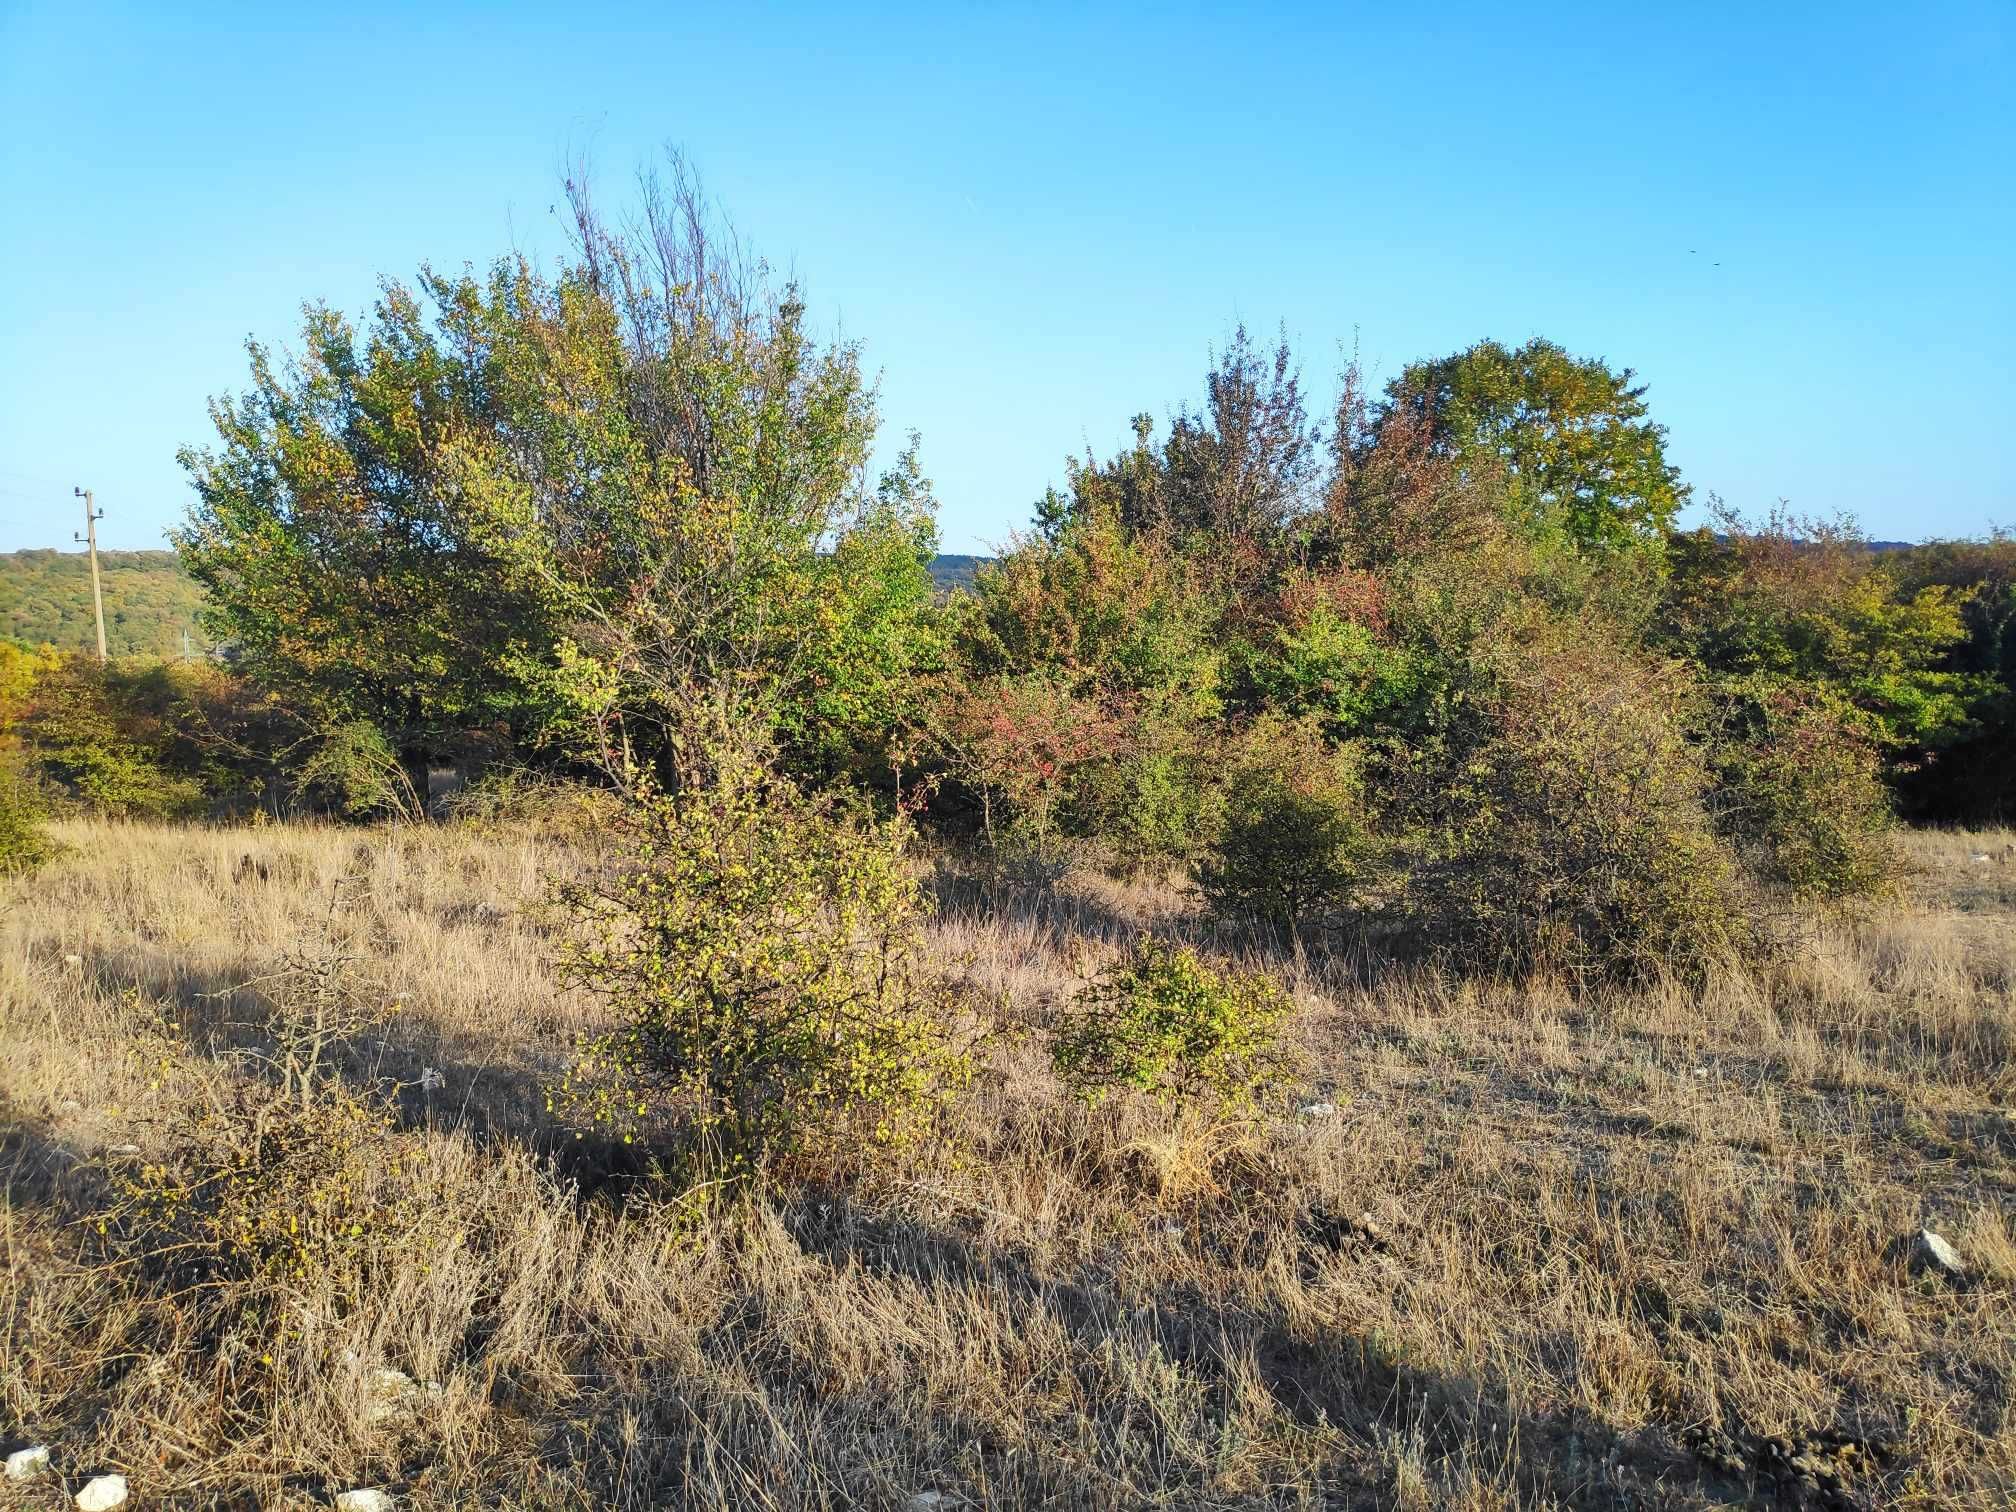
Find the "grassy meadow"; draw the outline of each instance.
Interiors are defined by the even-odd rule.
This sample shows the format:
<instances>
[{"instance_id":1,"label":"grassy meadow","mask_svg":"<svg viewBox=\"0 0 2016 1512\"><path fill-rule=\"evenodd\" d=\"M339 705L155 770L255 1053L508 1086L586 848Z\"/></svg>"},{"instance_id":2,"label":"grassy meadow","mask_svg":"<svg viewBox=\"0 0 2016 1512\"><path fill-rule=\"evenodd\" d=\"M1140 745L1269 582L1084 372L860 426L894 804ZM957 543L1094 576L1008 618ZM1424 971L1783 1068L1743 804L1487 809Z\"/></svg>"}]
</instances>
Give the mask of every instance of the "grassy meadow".
<instances>
[{"instance_id":1,"label":"grassy meadow","mask_svg":"<svg viewBox=\"0 0 2016 1512\"><path fill-rule=\"evenodd\" d=\"M981 1070L943 1142L842 1185L812 1165L702 1222L646 1179L634 1149L573 1138L547 1109L548 1088L600 1010L559 981L547 878L594 864L589 842L494 825L186 827L69 819L53 827L64 854L8 888L0 918L1 1434L53 1450L50 1474L0 1491L0 1504L56 1508L92 1473L124 1473L138 1506L327 1506L339 1491L379 1487L407 1507L2005 1507L2016 1494L2016 857L2009 832L1910 833L1903 890L1856 916L1805 924L1794 949L1710 981L1584 993L1376 969L1347 948L1268 959L1292 991L1303 1069L1248 1123L1217 1123L1136 1098L1086 1107L1057 1084L1040 1030L1083 980L1144 930L1225 948L1179 885L1074 875L1055 888L998 890L938 863L932 953L962 983ZM371 1197L383 1230L241 1304L121 1261L96 1239L108 1192L179 1128L231 1103L260 987L306 938L339 939L361 995L400 1006L388 1026L335 1047L346 1075L403 1083ZM1923 1273L1909 1248L1922 1224L1953 1243L1965 1274ZM187 1053L155 1055L165 1013Z\"/></svg>"}]
</instances>

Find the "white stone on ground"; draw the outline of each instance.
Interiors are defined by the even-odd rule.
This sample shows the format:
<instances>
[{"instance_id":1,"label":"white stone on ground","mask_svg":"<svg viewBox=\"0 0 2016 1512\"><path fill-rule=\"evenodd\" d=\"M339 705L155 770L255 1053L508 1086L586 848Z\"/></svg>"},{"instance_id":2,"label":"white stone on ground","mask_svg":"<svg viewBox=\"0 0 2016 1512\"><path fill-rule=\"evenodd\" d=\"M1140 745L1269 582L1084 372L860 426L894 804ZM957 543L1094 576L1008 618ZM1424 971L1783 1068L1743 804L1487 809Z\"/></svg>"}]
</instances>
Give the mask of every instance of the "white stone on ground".
<instances>
[{"instance_id":1,"label":"white stone on ground","mask_svg":"<svg viewBox=\"0 0 2016 1512\"><path fill-rule=\"evenodd\" d=\"M75 1504L80 1512L106 1512L125 1503L128 1496L128 1483L123 1475L109 1474L95 1477L88 1481L75 1496Z\"/></svg>"},{"instance_id":2,"label":"white stone on ground","mask_svg":"<svg viewBox=\"0 0 2016 1512\"><path fill-rule=\"evenodd\" d=\"M393 1512L395 1502L389 1493L377 1488L360 1488L340 1492L334 1499L334 1505L338 1512Z\"/></svg>"},{"instance_id":3,"label":"white stone on ground","mask_svg":"<svg viewBox=\"0 0 2016 1512\"><path fill-rule=\"evenodd\" d=\"M4 1473L7 1481L16 1483L28 1481L48 1470L51 1460L51 1451L47 1445L36 1445L12 1452L6 1456Z\"/></svg>"},{"instance_id":4,"label":"white stone on ground","mask_svg":"<svg viewBox=\"0 0 2016 1512\"><path fill-rule=\"evenodd\" d=\"M1950 1276L1959 1276L1965 1274L1965 1265L1957 1250L1945 1239L1928 1228L1921 1228L1917 1236L1914 1257L1922 1267L1937 1270Z\"/></svg>"}]
</instances>

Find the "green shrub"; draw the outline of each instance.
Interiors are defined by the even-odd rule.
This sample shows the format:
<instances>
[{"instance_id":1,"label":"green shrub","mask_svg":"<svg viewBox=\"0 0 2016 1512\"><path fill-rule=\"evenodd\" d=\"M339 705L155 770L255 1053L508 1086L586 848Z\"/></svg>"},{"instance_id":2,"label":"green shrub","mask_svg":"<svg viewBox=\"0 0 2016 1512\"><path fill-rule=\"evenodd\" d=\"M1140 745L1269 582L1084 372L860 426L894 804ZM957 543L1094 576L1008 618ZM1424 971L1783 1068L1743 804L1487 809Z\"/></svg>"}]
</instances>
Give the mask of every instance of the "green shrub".
<instances>
[{"instance_id":1,"label":"green shrub","mask_svg":"<svg viewBox=\"0 0 2016 1512\"><path fill-rule=\"evenodd\" d=\"M1368 574L1340 570L1323 576L1294 575L1262 608L1235 656L1241 690L1250 707L1318 721L1332 738L1351 735L1394 715L1421 692L1422 669L1414 653L1394 643L1386 627L1380 585Z\"/></svg>"},{"instance_id":2,"label":"green shrub","mask_svg":"<svg viewBox=\"0 0 2016 1512\"><path fill-rule=\"evenodd\" d=\"M876 823L846 814L745 756L728 754L714 758L708 778L671 794L638 794L617 821L626 863L611 876L561 887L558 895L583 926L583 937L563 959L564 974L607 1001L622 1027L589 1042L554 1091L553 1104L569 1118L624 1138L678 1133L687 1151L712 1174L747 1175L778 1155L836 1155L866 1146L902 1149L924 1138L970 1071L950 1040L950 996L921 953L926 897L906 861L904 820Z\"/></svg>"},{"instance_id":3,"label":"green shrub","mask_svg":"<svg viewBox=\"0 0 2016 1512\"><path fill-rule=\"evenodd\" d=\"M1077 773L1069 791L1067 822L1073 832L1097 837L1111 857L1127 868L1153 868L1191 861L1210 836L1216 804L1216 784L1210 775L1223 760L1210 726L1173 716L1130 719L1111 757L1086 763Z\"/></svg>"},{"instance_id":4,"label":"green shrub","mask_svg":"<svg viewBox=\"0 0 2016 1512\"><path fill-rule=\"evenodd\" d=\"M1536 645L1502 649L1492 682L1474 700L1474 717L1414 770L1427 827L1425 857L1411 880L1409 901L1415 936L1432 952L1489 969L1562 972L1576 978L1647 976L1665 970L1695 973L1744 949L1747 939L1733 859L1710 823L1704 758L1689 738L1697 695L1681 668L1649 664L1594 639L1578 644L1564 630Z\"/></svg>"},{"instance_id":5,"label":"green shrub","mask_svg":"<svg viewBox=\"0 0 2016 1512\"><path fill-rule=\"evenodd\" d=\"M383 731L362 720L340 724L327 733L296 774L299 791L310 800L350 820L383 817L418 819L424 811L424 801Z\"/></svg>"},{"instance_id":6,"label":"green shrub","mask_svg":"<svg viewBox=\"0 0 2016 1512\"><path fill-rule=\"evenodd\" d=\"M1716 757L1718 822L1757 875L1802 897L1832 901L1878 893L1894 875L1891 804L1881 779L1881 753L1852 723L1853 711L1839 700L1812 689L1747 678L1723 687L1724 710Z\"/></svg>"},{"instance_id":7,"label":"green shrub","mask_svg":"<svg viewBox=\"0 0 2016 1512\"><path fill-rule=\"evenodd\" d=\"M0 875L25 872L33 869L47 859L52 848L41 828L42 804L31 779L20 761L10 753L0 750Z\"/></svg>"},{"instance_id":8,"label":"green shrub","mask_svg":"<svg viewBox=\"0 0 2016 1512\"><path fill-rule=\"evenodd\" d=\"M204 794L200 779L176 767L170 754L176 734L158 664L102 666L84 656L67 656L44 669L34 683L20 732L39 775L61 802L98 814L132 819L182 816L200 808Z\"/></svg>"},{"instance_id":9,"label":"green shrub","mask_svg":"<svg viewBox=\"0 0 2016 1512\"><path fill-rule=\"evenodd\" d=\"M1315 726L1267 717L1249 730L1234 752L1225 785L1223 812L1214 845L1195 869L1198 884L1210 910L1219 916L1252 918L1285 932L1345 909L1369 872L1374 850L1355 761L1349 750L1330 751Z\"/></svg>"},{"instance_id":10,"label":"green shrub","mask_svg":"<svg viewBox=\"0 0 2016 1512\"><path fill-rule=\"evenodd\" d=\"M1164 1101L1182 1103L1203 1099L1233 1106L1250 1104L1263 1084L1287 1066L1277 1038L1293 1007L1286 993L1265 974L1215 970L1190 947L1170 945L1144 935L1127 956L1080 993L1053 1042L1053 1064L1068 1086L1091 1103L1117 1088L1129 1088Z\"/></svg>"}]
</instances>

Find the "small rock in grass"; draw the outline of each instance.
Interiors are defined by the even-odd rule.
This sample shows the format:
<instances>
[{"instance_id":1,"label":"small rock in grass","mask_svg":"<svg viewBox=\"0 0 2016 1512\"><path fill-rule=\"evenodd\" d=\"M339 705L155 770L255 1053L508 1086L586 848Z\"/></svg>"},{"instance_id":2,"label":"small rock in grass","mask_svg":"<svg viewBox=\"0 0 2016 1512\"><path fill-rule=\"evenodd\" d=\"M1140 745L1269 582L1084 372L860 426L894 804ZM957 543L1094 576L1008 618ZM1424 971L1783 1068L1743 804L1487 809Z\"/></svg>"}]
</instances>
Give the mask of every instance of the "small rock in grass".
<instances>
[{"instance_id":1,"label":"small rock in grass","mask_svg":"<svg viewBox=\"0 0 2016 1512\"><path fill-rule=\"evenodd\" d=\"M413 1409L423 1400L439 1396L443 1389L439 1382L416 1383L406 1372L390 1367L376 1367L365 1373L365 1385L368 1398L367 1421L374 1424L382 1423Z\"/></svg>"},{"instance_id":2,"label":"small rock in grass","mask_svg":"<svg viewBox=\"0 0 2016 1512\"><path fill-rule=\"evenodd\" d=\"M33 1479L48 1470L51 1462L51 1451L47 1445L36 1445L12 1452L6 1456L4 1473L7 1481L18 1483Z\"/></svg>"},{"instance_id":3,"label":"small rock in grass","mask_svg":"<svg viewBox=\"0 0 2016 1512\"><path fill-rule=\"evenodd\" d=\"M1333 1116L1336 1112L1335 1103L1326 1100L1304 1103L1299 1109L1300 1116L1307 1118L1325 1118Z\"/></svg>"},{"instance_id":4,"label":"small rock in grass","mask_svg":"<svg viewBox=\"0 0 2016 1512\"><path fill-rule=\"evenodd\" d=\"M1959 1254L1949 1242L1928 1228L1920 1228L1913 1247L1913 1260L1920 1269L1936 1271L1949 1276L1957 1277L1965 1274L1965 1266Z\"/></svg>"},{"instance_id":5,"label":"small rock in grass","mask_svg":"<svg viewBox=\"0 0 2016 1512\"><path fill-rule=\"evenodd\" d=\"M929 1512L947 1505L947 1499L943 1493L936 1491L923 1491L912 1496L907 1505L910 1512Z\"/></svg>"},{"instance_id":6,"label":"small rock in grass","mask_svg":"<svg viewBox=\"0 0 2016 1512\"><path fill-rule=\"evenodd\" d=\"M1975 853L1970 856L1970 861L1974 864L1989 864L1991 861L1991 856L1987 853Z\"/></svg>"},{"instance_id":7,"label":"small rock in grass","mask_svg":"<svg viewBox=\"0 0 2016 1512\"><path fill-rule=\"evenodd\" d=\"M63 957L65 965L72 968L81 968L84 960L80 954L70 953Z\"/></svg>"},{"instance_id":8,"label":"small rock in grass","mask_svg":"<svg viewBox=\"0 0 2016 1512\"><path fill-rule=\"evenodd\" d=\"M367 1420L372 1423L380 1423L400 1415L419 1393L418 1385L403 1371L390 1367L377 1367L366 1373L365 1382L368 1399Z\"/></svg>"},{"instance_id":9,"label":"small rock in grass","mask_svg":"<svg viewBox=\"0 0 2016 1512\"><path fill-rule=\"evenodd\" d=\"M340 1492L334 1499L334 1505L338 1512L391 1512L396 1503L390 1494L378 1488L360 1488Z\"/></svg>"},{"instance_id":10,"label":"small rock in grass","mask_svg":"<svg viewBox=\"0 0 2016 1512\"><path fill-rule=\"evenodd\" d=\"M128 1496L128 1483L123 1475L110 1474L97 1476L89 1480L75 1496L75 1504L80 1512L106 1512L125 1503Z\"/></svg>"}]
</instances>

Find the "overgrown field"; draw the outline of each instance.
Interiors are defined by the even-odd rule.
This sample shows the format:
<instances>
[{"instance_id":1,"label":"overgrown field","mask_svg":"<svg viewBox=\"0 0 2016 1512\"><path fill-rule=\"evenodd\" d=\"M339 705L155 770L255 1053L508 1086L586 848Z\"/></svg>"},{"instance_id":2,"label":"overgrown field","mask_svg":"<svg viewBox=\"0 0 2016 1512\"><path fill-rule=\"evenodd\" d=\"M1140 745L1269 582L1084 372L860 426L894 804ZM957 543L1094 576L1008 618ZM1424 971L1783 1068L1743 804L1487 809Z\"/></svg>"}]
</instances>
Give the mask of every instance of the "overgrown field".
<instances>
[{"instance_id":1,"label":"overgrown field","mask_svg":"<svg viewBox=\"0 0 2016 1512\"><path fill-rule=\"evenodd\" d=\"M590 863L581 843L454 826L201 828L66 821L59 860L9 887L0 935L0 1105L5 1112L0 1434L52 1447L52 1472L0 1497L55 1508L91 1473L125 1473L138 1505L324 1506L342 1489L382 1486L407 1507L2007 1506L2016 1491L2016 874L2008 833L1911 835L1906 894L1863 919L1819 925L1776 962L1708 982L1581 994L1370 971L1345 951L1268 959L1292 990L1301 1070L1264 1093L1256 1120L1218 1122L1142 1098L1072 1099L1052 1072L1045 1028L1087 977L1145 930L1231 953L1177 887L1072 876L1055 889L996 891L940 865L931 951L954 971L979 1070L943 1141L840 1182L828 1165L787 1166L762 1195L702 1212L645 1176L635 1147L574 1137L547 1108L550 1090L599 1010L559 981L547 879ZM347 1079L403 1082L392 1124L331 1131L332 1144L376 1153L357 1190L184 1195L191 1254L309 1230L323 1236L229 1291L218 1267L141 1264L118 1245L168 1148L245 1107L246 1043L263 998L348 957L336 998L400 1011L328 1049ZM1953 1242L1963 1276L1913 1266L1921 1225Z\"/></svg>"}]
</instances>

